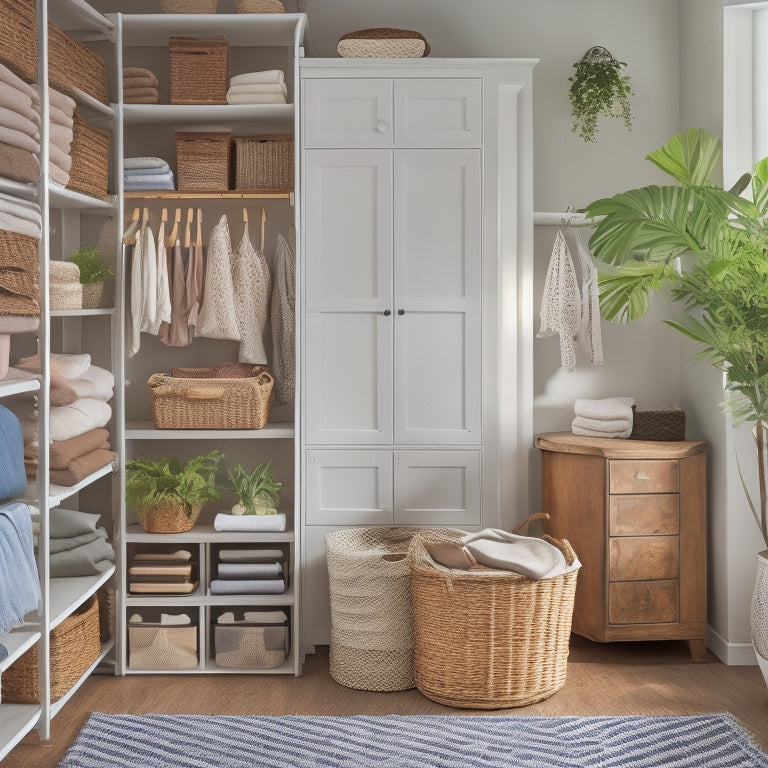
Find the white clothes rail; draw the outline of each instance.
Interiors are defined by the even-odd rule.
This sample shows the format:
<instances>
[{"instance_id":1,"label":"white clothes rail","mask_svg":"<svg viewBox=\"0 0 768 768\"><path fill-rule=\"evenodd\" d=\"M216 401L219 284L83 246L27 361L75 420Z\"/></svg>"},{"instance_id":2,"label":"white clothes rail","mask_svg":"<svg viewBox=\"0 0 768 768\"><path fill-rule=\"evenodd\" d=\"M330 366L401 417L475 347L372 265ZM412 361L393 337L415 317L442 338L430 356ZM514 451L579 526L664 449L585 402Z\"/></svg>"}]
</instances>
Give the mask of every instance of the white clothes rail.
<instances>
[{"instance_id":1,"label":"white clothes rail","mask_svg":"<svg viewBox=\"0 0 768 768\"><path fill-rule=\"evenodd\" d=\"M575 223L584 224L589 222L583 213L567 211L561 212L534 212L533 217L534 225L553 226L563 226L569 223Z\"/></svg>"}]
</instances>

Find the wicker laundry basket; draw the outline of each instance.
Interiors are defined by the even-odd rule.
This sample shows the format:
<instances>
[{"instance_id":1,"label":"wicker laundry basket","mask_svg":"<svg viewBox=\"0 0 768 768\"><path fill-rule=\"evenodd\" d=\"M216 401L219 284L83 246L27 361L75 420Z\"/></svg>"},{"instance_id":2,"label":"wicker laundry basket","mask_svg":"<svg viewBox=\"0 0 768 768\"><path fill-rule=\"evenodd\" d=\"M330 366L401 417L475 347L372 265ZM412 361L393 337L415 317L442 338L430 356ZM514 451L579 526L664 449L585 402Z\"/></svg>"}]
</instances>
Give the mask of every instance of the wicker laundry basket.
<instances>
[{"instance_id":1,"label":"wicker laundry basket","mask_svg":"<svg viewBox=\"0 0 768 768\"><path fill-rule=\"evenodd\" d=\"M548 697L561 688L565 682L577 569L551 578L532 579L510 571L482 570L450 570L435 563L420 540L415 539L410 549L411 585L414 609L415 653L415 686L430 699L449 706L482 709L504 708L528 705ZM575 556L568 542L543 537L562 550L568 563L573 564Z\"/></svg>"},{"instance_id":2,"label":"wicker laundry basket","mask_svg":"<svg viewBox=\"0 0 768 768\"><path fill-rule=\"evenodd\" d=\"M294 189L294 141L292 135L266 135L262 136L246 136L234 138L235 150L235 188L251 190L288 191Z\"/></svg>"},{"instance_id":3,"label":"wicker laundry basket","mask_svg":"<svg viewBox=\"0 0 768 768\"><path fill-rule=\"evenodd\" d=\"M431 529L421 530L398 527L344 529L327 535L326 546L329 581L331 618L330 673L334 680L350 688L377 691L403 690L414 687L413 660L413 616L409 580L408 546L415 535L431 539L458 540L465 532L448 529Z\"/></svg>"},{"instance_id":4,"label":"wicker laundry basket","mask_svg":"<svg viewBox=\"0 0 768 768\"><path fill-rule=\"evenodd\" d=\"M230 47L227 39L207 39L184 37L171 37L168 42L169 52L169 104L227 104L226 96L229 85L230 59Z\"/></svg>"}]
</instances>

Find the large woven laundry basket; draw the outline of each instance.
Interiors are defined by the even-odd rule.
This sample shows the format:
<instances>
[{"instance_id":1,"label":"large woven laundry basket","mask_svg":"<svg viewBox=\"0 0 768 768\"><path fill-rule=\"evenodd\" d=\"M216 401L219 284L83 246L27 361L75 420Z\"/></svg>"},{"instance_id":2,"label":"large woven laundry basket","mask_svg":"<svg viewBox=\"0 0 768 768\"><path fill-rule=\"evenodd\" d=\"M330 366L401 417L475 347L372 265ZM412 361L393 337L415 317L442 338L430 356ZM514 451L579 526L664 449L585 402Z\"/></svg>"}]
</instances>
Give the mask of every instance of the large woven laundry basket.
<instances>
[{"instance_id":1,"label":"large woven laundry basket","mask_svg":"<svg viewBox=\"0 0 768 768\"><path fill-rule=\"evenodd\" d=\"M411 529L400 527L379 527L343 530L327 534L326 541L331 613L330 674L338 683L352 688L375 691L396 691L414 687L413 662L413 612L410 592L408 550L414 536L436 539L458 540L465 532L448 529Z\"/></svg>"},{"instance_id":2,"label":"large woven laundry basket","mask_svg":"<svg viewBox=\"0 0 768 768\"><path fill-rule=\"evenodd\" d=\"M532 579L510 571L486 570L450 570L434 562L422 542L417 539L412 542L410 553L411 581L414 609L415 657L415 685L424 695L439 703L456 707L488 709L524 706L548 698L565 684L572 614L578 568L550 578ZM545 538L562 550L569 565L576 557L567 541Z\"/></svg>"}]
</instances>

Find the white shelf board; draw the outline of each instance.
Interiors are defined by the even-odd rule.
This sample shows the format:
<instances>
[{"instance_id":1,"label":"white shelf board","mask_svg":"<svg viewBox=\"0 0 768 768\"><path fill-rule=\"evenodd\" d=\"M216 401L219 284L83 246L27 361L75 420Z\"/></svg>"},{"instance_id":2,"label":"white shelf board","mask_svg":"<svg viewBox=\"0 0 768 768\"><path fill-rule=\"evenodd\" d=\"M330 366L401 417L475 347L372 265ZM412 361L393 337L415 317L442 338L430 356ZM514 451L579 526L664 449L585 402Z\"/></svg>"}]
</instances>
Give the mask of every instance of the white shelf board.
<instances>
[{"instance_id":1,"label":"white shelf board","mask_svg":"<svg viewBox=\"0 0 768 768\"><path fill-rule=\"evenodd\" d=\"M232 532L216 531L211 523L198 523L191 531L171 534L173 542L212 543L292 543L295 539L294 532L290 530L279 532ZM157 543L165 543L169 541L168 535L164 534L147 533L138 523L126 526L126 542Z\"/></svg>"},{"instance_id":2,"label":"white shelf board","mask_svg":"<svg viewBox=\"0 0 768 768\"><path fill-rule=\"evenodd\" d=\"M294 104L236 105L211 105L125 104L123 108L124 125L171 124L181 130L187 125L217 127L229 130L232 125L248 125L250 134L254 129L254 124L258 124L258 130L271 130L293 133L295 111Z\"/></svg>"},{"instance_id":3,"label":"white shelf board","mask_svg":"<svg viewBox=\"0 0 768 768\"><path fill-rule=\"evenodd\" d=\"M49 486L49 507L56 507L68 498L76 494L83 489L102 477L111 474L115 471L115 463L113 462L103 467L85 478L79 483L70 487L57 485L52 483ZM37 493L37 485L36 481L30 481L27 485L27 490L23 500L35 502L39 501Z\"/></svg>"},{"instance_id":4,"label":"white shelf board","mask_svg":"<svg viewBox=\"0 0 768 768\"><path fill-rule=\"evenodd\" d=\"M21 379L5 381L0 381L0 398L28 392L32 392L39 391L40 387L40 380L33 378L29 379Z\"/></svg>"},{"instance_id":5,"label":"white shelf board","mask_svg":"<svg viewBox=\"0 0 768 768\"><path fill-rule=\"evenodd\" d=\"M278 47L293 46L302 42L305 23L304 14L122 14L123 43L125 47L138 46L167 47L169 37L195 35L225 35L231 47ZM301 31L298 41L296 33L298 27Z\"/></svg>"},{"instance_id":6,"label":"white shelf board","mask_svg":"<svg viewBox=\"0 0 768 768\"><path fill-rule=\"evenodd\" d=\"M107 316L115 314L115 308L97 308L95 309L81 309L59 310L54 310L50 311L50 317L75 317L98 316Z\"/></svg>"},{"instance_id":7,"label":"white shelf board","mask_svg":"<svg viewBox=\"0 0 768 768\"><path fill-rule=\"evenodd\" d=\"M98 657L75 684L69 690L66 694L51 705L51 719L57 714L90 676L112 649L114 646L114 640L112 639L103 644Z\"/></svg>"},{"instance_id":8,"label":"white shelf board","mask_svg":"<svg viewBox=\"0 0 768 768\"><path fill-rule=\"evenodd\" d=\"M34 704L0 704L0 762L4 759L11 751L36 725L40 717L41 711L40 705Z\"/></svg>"},{"instance_id":9,"label":"white shelf board","mask_svg":"<svg viewBox=\"0 0 768 768\"><path fill-rule=\"evenodd\" d=\"M66 210L72 210L102 212L106 213L115 211L116 206L116 199L113 195L105 199L96 198L71 190L65 188L55 184L50 184L50 203L52 208Z\"/></svg>"},{"instance_id":10,"label":"white shelf board","mask_svg":"<svg viewBox=\"0 0 768 768\"><path fill-rule=\"evenodd\" d=\"M50 19L65 31L74 37L82 39L114 39L115 35L114 26L111 21L98 12L83 0L49 0L48 7L48 12Z\"/></svg>"},{"instance_id":11,"label":"white shelf board","mask_svg":"<svg viewBox=\"0 0 768 768\"><path fill-rule=\"evenodd\" d=\"M50 580L50 629L56 627L80 605L99 589L115 573L115 565L101 574L93 576L56 578Z\"/></svg>"},{"instance_id":12,"label":"white shelf board","mask_svg":"<svg viewBox=\"0 0 768 768\"><path fill-rule=\"evenodd\" d=\"M283 422L269 423L262 429L258 430L193 430L171 429L156 429L151 421L126 421L125 438L129 440L198 440L209 439L213 440L226 439L291 439L296 435L292 424Z\"/></svg>"},{"instance_id":13,"label":"white shelf board","mask_svg":"<svg viewBox=\"0 0 768 768\"><path fill-rule=\"evenodd\" d=\"M30 201L37 199L37 188L36 184L24 183L0 176L0 192L18 197L24 200Z\"/></svg>"},{"instance_id":14,"label":"white shelf board","mask_svg":"<svg viewBox=\"0 0 768 768\"><path fill-rule=\"evenodd\" d=\"M126 595L126 606L135 607L159 606L176 608L181 607L193 608L200 606L216 606L220 607L229 606L289 606L295 603L295 594L292 584L286 591L280 594L217 595L211 595L199 594L187 596L175 595Z\"/></svg>"},{"instance_id":15,"label":"white shelf board","mask_svg":"<svg viewBox=\"0 0 768 768\"><path fill-rule=\"evenodd\" d=\"M4 660L0 661L0 675L7 669L41 638L41 633L38 631L26 631L22 629L0 637L0 643L8 650L8 656Z\"/></svg>"}]
</instances>

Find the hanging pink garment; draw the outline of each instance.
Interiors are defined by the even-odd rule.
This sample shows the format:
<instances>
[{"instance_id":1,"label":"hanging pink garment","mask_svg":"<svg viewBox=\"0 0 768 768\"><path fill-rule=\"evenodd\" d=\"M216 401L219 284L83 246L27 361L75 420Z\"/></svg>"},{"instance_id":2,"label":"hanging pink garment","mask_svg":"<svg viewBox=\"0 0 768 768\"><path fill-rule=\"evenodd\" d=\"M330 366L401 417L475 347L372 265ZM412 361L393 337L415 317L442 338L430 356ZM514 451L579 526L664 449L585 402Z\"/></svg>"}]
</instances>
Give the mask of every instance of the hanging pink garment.
<instances>
[{"instance_id":1,"label":"hanging pink garment","mask_svg":"<svg viewBox=\"0 0 768 768\"><path fill-rule=\"evenodd\" d=\"M171 295L171 323L162 323L158 332L158 337L161 342L169 346L186 346L191 343L191 337L189 331L187 319L188 315L186 289L186 271L181 244L177 240L173 248L172 257L168 262L170 291Z\"/></svg>"}]
</instances>

